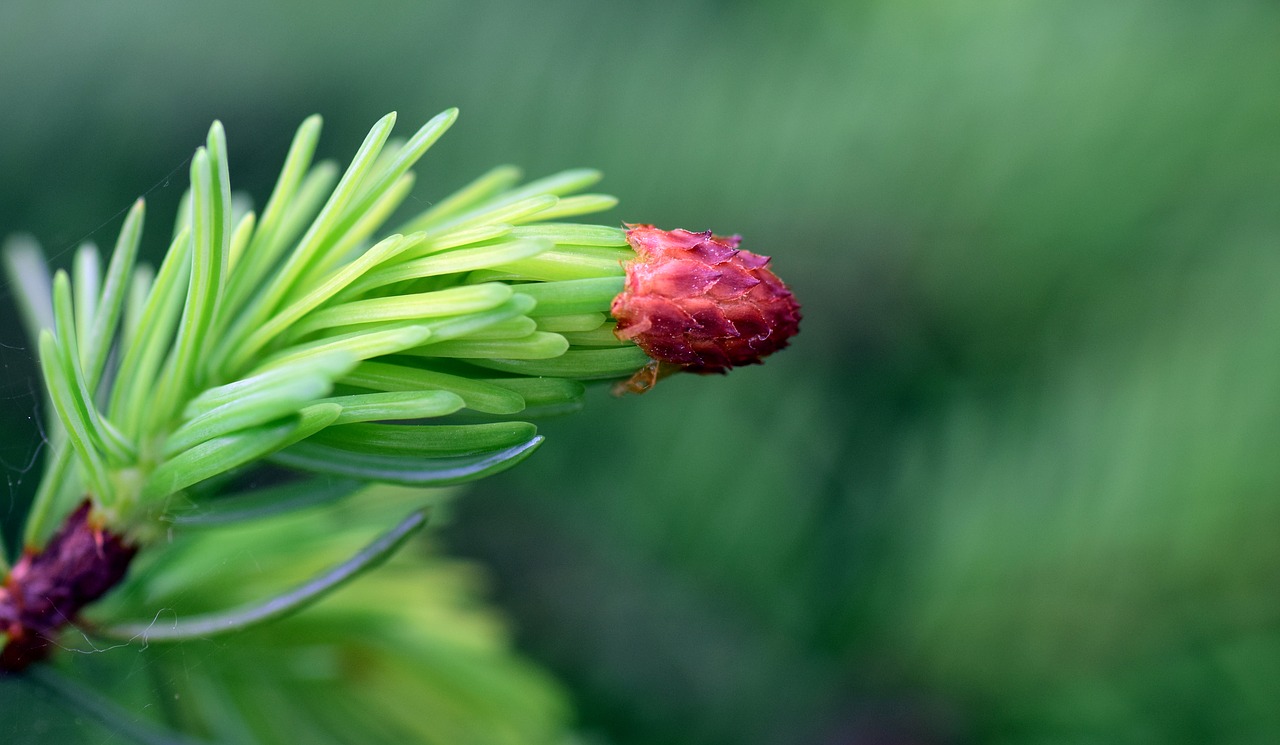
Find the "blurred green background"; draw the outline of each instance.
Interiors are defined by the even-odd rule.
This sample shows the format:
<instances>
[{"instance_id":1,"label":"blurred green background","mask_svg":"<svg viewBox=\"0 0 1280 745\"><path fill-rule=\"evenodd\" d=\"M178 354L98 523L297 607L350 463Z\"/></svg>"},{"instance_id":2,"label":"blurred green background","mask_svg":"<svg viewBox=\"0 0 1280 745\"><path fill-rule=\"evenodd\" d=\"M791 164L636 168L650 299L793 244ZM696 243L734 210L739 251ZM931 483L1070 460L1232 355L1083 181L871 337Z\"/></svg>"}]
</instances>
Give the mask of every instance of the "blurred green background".
<instances>
[{"instance_id":1,"label":"blurred green background","mask_svg":"<svg viewBox=\"0 0 1280 745\"><path fill-rule=\"evenodd\" d=\"M346 159L377 116L398 109L403 133L449 105L463 109L459 123L419 167L419 207L496 163L517 163L533 176L580 164L601 168L622 205L601 219L740 233L793 287L806 309L800 337L768 364L720 378L677 377L646 396L616 400L599 390L584 414L545 425L549 441L531 462L464 495L435 540L484 566L521 651L566 686L582 743L1121 743L1280 742L1280 224L1280 8L1270 2L955 3L944 0L659 0L655 2L209 2L9 0L0 8L0 233L30 231L65 265L82 238L110 246L126 206L144 192L155 220L145 240L154 257L185 183L186 160L214 117L227 125L233 185L264 198L296 125L313 111L325 115L321 154ZM11 532L36 481L35 364L6 301L0 332L0 451L9 490L0 510Z\"/></svg>"}]
</instances>

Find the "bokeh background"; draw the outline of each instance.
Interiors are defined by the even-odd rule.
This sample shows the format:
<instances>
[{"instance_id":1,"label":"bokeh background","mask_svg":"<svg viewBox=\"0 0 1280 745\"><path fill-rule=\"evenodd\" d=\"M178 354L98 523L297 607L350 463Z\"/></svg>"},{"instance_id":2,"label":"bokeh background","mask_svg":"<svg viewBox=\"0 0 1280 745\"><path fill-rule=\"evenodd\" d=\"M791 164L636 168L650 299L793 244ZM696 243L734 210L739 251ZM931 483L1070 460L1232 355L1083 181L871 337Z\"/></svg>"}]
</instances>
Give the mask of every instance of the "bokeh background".
<instances>
[{"instance_id":1,"label":"bokeh background","mask_svg":"<svg viewBox=\"0 0 1280 745\"><path fill-rule=\"evenodd\" d=\"M511 1L215 2L8 0L0 7L0 232L29 231L64 265L81 239L110 245L126 207L142 193L159 222L144 244L154 257L185 183L186 160L214 117L226 123L234 186L265 196L296 124L313 111L326 117L321 154L346 159L378 116L397 109L403 132L454 104L462 119L418 168L420 206L497 163L517 163L533 176L581 164L601 168L622 206L601 218L743 234L745 247L769 255L806 307L802 332L785 354L724 378L676 377L646 396L617 400L598 390L585 413L543 426L549 441L532 461L461 496L435 538L451 555L472 560L490 578L484 595L508 620L518 652L560 681L584 744L1280 742L1280 71L1280 8L1273 2L1084 1L1072 3L804 0ZM0 452L8 485L0 509L11 532L36 481L35 366L0 288Z\"/></svg>"}]
</instances>

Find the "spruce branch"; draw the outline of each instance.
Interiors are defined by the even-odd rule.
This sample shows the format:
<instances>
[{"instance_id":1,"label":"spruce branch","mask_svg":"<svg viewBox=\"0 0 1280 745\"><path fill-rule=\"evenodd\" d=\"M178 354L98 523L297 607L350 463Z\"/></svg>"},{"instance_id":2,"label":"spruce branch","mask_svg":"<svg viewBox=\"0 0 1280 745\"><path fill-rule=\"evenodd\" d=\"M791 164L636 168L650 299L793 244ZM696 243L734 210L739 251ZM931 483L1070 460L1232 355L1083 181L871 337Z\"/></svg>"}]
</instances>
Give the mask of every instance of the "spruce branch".
<instances>
[{"instance_id":1,"label":"spruce branch","mask_svg":"<svg viewBox=\"0 0 1280 745\"><path fill-rule=\"evenodd\" d=\"M601 178L596 170L574 169L519 185L518 170L497 168L386 233L382 226L403 203L414 184L413 166L457 119L453 108L432 119L401 145L390 140L395 113L376 122L345 171L312 161L322 124L317 116L302 122L265 210L235 215L224 127L216 121L190 162L190 188L182 201L169 249L158 270L136 262L146 208L140 198L129 212L104 274L98 249L87 244L77 251L71 272L49 273L33 242L16 241L5 252L26 325L37 341L53 422L53 450L24 531L25 550L0 595L0 617L12 649L44 651L50 634L98 595L75 594L56 625L27 612L30 590L104 576L91 555L75 555L81 547L109 542L121 575L134 553L172 529L191 525L181 510L213 504L217 490L208 486L265 462L347 484L378 481L419 486L453 485L501 472L529 456L543 442L530 418L579 409L587 381L620 379L664 365L716 373L784 347L799 318L796 305L759 255L737 250L736 238L569 222L617 205L609 195L580 193ZM247 508L227 511L243 518L319 504L346 487L308 500L288 491L247 498ZM402 541L402 535L350 566L373 564ZM236 628L274 613L232 613ZM35 659L15 652L4 667L17 670ZM625 309L626 332L612 319Z\"/></svg>"}]
</instances>

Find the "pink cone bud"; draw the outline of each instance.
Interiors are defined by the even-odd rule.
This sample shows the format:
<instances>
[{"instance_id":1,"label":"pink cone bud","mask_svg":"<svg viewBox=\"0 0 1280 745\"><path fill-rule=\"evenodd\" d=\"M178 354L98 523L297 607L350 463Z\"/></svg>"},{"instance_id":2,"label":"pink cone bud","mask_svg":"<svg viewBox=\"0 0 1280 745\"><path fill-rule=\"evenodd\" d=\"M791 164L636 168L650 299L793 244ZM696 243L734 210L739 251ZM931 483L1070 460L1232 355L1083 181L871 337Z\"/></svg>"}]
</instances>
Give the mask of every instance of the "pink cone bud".
<instances>
[{"instance_id":1,"label":"pink cone bud","mask_svg":"<svg viewBox=\"0 0 1280 745\"><path fill-rule=\"evenodd\" d=\"M631 225L626 237L638 256L626 264L627 276L624 291L613 300L611 311L617 322L617 337L637 343L656 363L637 373L624 388L640 393L670 371L681 369L701 373L723 373L732 367L760 363L764 357L786 346L790 337L797 333L801 316L799 306L790 290L768 267L769 257L738 249L740 236L723 237L681 230L665 231L650 225Z\"/></svg>"}]
</instances>

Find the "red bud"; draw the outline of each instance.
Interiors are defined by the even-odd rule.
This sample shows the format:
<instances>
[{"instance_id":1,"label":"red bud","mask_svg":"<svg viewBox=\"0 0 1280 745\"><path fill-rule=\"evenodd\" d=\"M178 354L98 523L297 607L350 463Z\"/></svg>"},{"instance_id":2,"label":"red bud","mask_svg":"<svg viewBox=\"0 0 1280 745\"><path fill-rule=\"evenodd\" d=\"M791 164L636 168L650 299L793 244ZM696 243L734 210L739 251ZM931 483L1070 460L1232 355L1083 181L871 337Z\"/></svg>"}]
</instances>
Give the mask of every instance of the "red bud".
<instances>
[{"instance_id":1,"label":"red bud","mask_svg":"<svg viewBox=\"0 0 1280 745\"><path fill-rule=\"evenodd\" d=\"M650 225L631 225L626 237L638 256L628 263L625 290L613 300L611 311L617 322L617 337L638 344L655 362L626 383L626 389L641 393L669 371L681 369L701 373L723 373L732 367L760 363L764 357L786 346L790 337L797 333L801 309L789 289L768 267L769 257L737 249L741 237L715 237L711 232L695 233L684 230L663 231Z\"/></svg>"}]
</instances>

